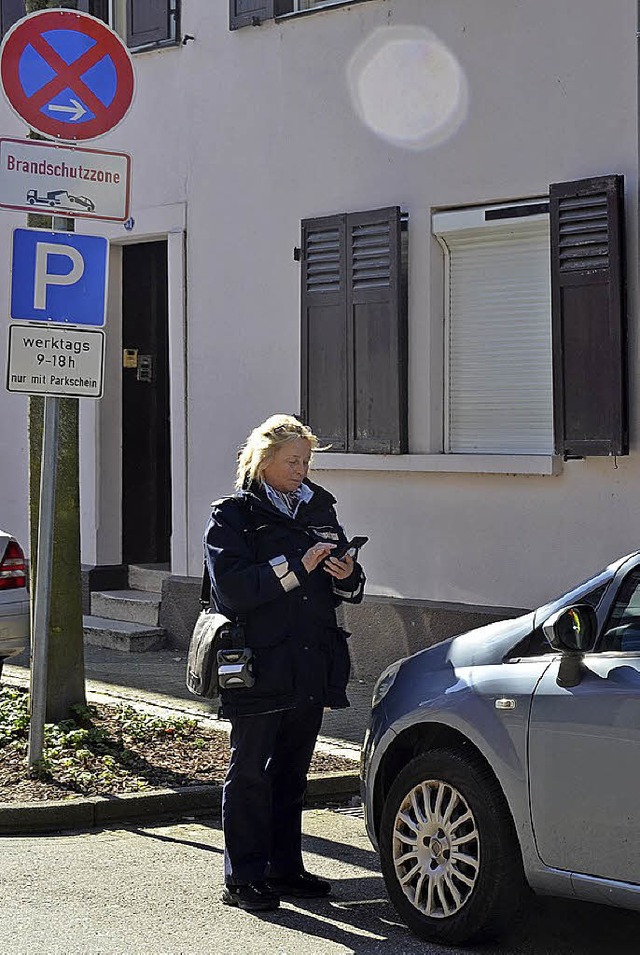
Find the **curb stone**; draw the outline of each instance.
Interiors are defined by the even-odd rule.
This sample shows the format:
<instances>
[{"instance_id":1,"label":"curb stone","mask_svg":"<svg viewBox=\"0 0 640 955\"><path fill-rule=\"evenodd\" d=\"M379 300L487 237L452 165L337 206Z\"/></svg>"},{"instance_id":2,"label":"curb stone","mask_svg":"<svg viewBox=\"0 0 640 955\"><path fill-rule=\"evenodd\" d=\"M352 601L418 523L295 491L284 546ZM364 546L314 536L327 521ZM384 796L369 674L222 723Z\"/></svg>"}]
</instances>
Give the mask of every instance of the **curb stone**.
<instances>
[{"instance_id":1,"label":"curb stone","mask_svg":"<svg viewBox=\"0 0 640 955\"><path fill-rule=\"evenodd\" d=\"M198 785L179 789L161 789L145 793L123 794L115 796L40 802L0 804L0 835L11 835L92 829L111 825L118 822L140 820L147 824L155 821L183 815L187 813L203 815L219 813L221 808L222 785ZM306 805L316 805L322 801L359 794L359 774L355 772L314 774L309 777L306 798Z\"/></svg>"}]
</instances>

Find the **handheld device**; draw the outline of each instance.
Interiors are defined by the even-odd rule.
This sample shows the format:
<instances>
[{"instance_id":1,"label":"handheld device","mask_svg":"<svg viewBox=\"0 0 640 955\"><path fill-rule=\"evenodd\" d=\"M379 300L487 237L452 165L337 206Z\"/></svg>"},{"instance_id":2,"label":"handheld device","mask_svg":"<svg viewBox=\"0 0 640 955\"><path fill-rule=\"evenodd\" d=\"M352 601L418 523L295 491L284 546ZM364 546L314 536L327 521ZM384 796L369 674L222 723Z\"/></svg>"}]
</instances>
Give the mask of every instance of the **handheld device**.
<instances>
[{"instance_id":1,"label":"handheld device","mask_svg":"<svg viewBox=\"0 0 640 955\"><path fill-rule=\"evenodd\" d=\"M328 555L330 557L335 557L340 560L343 559L346 554L352 550L357 551L362 548L369 538L366 536L355 536L349 541L339 547Z\"/></svg>"}]
</instances>

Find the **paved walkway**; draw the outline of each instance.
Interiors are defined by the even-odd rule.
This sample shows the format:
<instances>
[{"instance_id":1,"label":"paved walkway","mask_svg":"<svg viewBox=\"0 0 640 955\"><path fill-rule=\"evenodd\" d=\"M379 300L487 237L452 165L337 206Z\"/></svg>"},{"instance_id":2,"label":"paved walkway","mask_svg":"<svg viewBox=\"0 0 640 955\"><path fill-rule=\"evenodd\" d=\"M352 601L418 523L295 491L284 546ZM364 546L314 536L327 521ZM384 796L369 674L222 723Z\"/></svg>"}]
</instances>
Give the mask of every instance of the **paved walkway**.
<instances>
[{"instance_id":1,"label":"paved walkway","mask_svg":"<svg viewBox=\"0 0 640 955\"><path fill-rule=\"evenodd\" d=\"M206 716L216 712L211 705L200 701L189 693L185 684L186 653L182 651L165 650L134 654L88 646L85 650L85 669L88 693L94 697L114 697L133 701L164 709ZM354 757L362 742L369 717L372 685L353 680L347 689L351 707L344 710L326 711L323 722L321 741L325 746L333 744L331 748L353 750ZM3 673L9 681L25 684L29 677L27 652L6 665Z\"/></svg>"}]
</instances>

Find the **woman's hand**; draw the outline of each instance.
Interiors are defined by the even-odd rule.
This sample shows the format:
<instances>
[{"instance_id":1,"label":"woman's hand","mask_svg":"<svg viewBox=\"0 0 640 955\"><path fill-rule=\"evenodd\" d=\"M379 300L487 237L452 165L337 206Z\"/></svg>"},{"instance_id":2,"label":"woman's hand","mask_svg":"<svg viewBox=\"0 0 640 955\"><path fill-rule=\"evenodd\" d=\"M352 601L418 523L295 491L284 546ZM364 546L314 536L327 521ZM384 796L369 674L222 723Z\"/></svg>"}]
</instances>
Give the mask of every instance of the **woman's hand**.
<instances>
[{"instance_id":1,"label":"woman's hand","mask_svg":"<svg viewBox=\"0 0 640 955\"><path fill-rule=\"evenodd\" d=\"M325 571L335 578L340 580L345 579L350 576L353 571L354 565L354 560L347 552L342 559L331 557L328 558L324 566Z\"/></svg>"},{"instance_id":2,"label":"woman's hand","mask_svg":"<svg viewBox=\"0 0 640 955\"><path fill-rule=\"evenodd\" d=\"M332 543L320 542L315 544L306 552L302 558L302 563L307 573L310 573L318 567L336 545Z\"/></svg>"}]
</instances>

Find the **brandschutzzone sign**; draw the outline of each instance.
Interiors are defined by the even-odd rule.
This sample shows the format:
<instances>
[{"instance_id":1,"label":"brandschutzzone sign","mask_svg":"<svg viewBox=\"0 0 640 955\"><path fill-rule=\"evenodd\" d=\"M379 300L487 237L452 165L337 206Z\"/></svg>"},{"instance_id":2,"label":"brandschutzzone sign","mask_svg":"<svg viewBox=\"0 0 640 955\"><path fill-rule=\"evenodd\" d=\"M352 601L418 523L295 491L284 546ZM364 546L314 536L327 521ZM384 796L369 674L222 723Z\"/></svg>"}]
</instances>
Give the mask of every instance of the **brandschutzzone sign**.
<instances>
[{"instance_id":1,"label":"brandschutzzone sign","mask_svg":"<svg viewBox=\"0 0 640 955\"><path fill-rule=\"evenodd\" d=\"M130 174L131 160L128 154L58 145L41 141L0 138L0 207L12 209L66 216L125 221L129 215Z\"/></svg>"}]
</instances>

